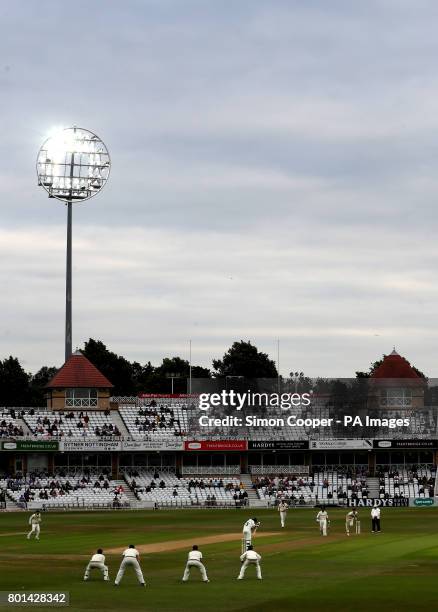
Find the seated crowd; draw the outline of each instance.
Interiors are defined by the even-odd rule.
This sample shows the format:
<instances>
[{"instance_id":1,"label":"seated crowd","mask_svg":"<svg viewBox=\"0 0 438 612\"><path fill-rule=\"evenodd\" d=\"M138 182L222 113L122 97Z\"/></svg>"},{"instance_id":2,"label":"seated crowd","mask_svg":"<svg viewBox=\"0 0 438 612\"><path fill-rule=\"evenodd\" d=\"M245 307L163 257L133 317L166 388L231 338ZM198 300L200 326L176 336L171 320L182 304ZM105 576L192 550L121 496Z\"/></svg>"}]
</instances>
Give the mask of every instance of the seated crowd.
<instances>
[{"instance_id":1,"label":"seated crowd","mask_svg":"<svg viewBox=\"0 0 438 612\"><path fill-rule=\"evenodd\" d=\"M142 501L151 501L163 503L175 502L175 504L192 505L202 504L207 506L226 505L247 505L248 495L242 483L237 478L201 478L197 477L185 478L178 474L168 473L160 475L157 471L153 472L130 470L125 473L125 478L138 499Z\"/></svg>"},{"instance_id":2,"label":"seated crowd","mask_svg":"<svg viewBox=\"0 0 438 612\"><path fill-rule=\"evenodd\" d=\"M71 505L91 505L95 504L117 507L126 505L127 499L124 493L124 487L113 482L109 473L104 471L97 475L93 475L89 473L67 474L64 470L59 470L50 476L46 471L34 472L24 475L19 474L14 477L7 477L1 481L12 499L24 508L35 507Z\"/></svg>"},{"instance_id":3,"label":"seated crowd","mask_svg":"<svg viewBox=\"0 0 438 612\"><path fill-rule=\"evenodd\" d=\"M17 417L15 410L11 408L12 409L4 409L0 416L0 437L6 437L23 436L24 432L22 427L19 422L16 421Z\"/></svg>"},{"instance_id":4,"label":"seated crowd","mask_svg":"<svg viewBox=\"0 0 438 612\"><path fill-rule=\"evenodd\" d=\"M368 494L366 476L361 473L343 472L316 472L312 475L306 476L280 474L261 476L253 478L253 486L261 499L267 499L272 503L278 503L283 498L293 505L304 505L309 502L320 501L324 503L342 503L348 499L355 500L366 498Z\"/></svg>"},{"instance_id":5,"label":"seated crowd","mask_svg":"<svg viewBox=\"0 0 438 612\"><path fill-rule=\"evenodd\" d=\"M22 415L32 433L39 437L54 437L58 438L63 437L120 437L121 433L115 424L111 423L110 411L71 412L58 411L54 413L46 411L36 411L32 410Z\"/></svg>"},{"instance_id":6,"label":"seated crowd","mask_svg":"<svg viewBox=\"0 0 438 612\"><path fill-rule=\"evenodd\" d=\"M397 499L416 496L433 498L435 487L435 474L430 469L426 468L420 469L414 465L409 468L400 470L393 468L389 469L380 468L377 473L379 480L379 493L381 498L386 499L392 498Z\"/></svg>"}]
</instances>

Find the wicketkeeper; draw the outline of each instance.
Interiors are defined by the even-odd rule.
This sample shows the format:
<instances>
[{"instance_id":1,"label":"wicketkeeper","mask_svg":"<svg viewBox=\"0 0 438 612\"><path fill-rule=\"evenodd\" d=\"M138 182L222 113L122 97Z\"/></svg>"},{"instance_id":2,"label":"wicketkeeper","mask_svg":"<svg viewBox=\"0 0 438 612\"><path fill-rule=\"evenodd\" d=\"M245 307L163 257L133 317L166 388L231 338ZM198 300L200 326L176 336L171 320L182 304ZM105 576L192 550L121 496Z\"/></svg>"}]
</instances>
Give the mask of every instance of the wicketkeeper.
<instances>
[{"instance_id":1,"label":"wicketkeeper","mask_svg":"<svg viewBox=\"0 0 438 612\"><path fill-rule=\"evenodd\" d=\"M239 575L237 579L241 581L244 577L246 570L249 565L255 565L257 578L262 581L261 569L260 566L261 556L253 550L253 546L251 544L247 551L240 556L240 560L242 564Z\"/></svg>"}]
</instances>

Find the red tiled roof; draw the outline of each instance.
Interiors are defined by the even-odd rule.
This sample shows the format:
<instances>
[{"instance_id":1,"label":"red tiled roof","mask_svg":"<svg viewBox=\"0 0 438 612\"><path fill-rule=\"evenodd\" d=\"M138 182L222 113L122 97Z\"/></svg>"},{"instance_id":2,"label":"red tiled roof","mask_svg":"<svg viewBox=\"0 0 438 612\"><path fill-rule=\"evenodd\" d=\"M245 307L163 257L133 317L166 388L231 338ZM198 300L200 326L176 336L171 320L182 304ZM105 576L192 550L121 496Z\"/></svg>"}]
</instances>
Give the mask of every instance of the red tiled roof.
<instances>
[{"instance_id":1,"label":"red tiled roof","mask_svg":"<svg viewBox=\"0 0 438 612\"><path fill-rule=\"evenodd\" d=\"M76 351L65 363L46 386L48 388L112 388L113 386L105 376L79 351Z\"/></svg>"},{"instance_id":2,"label":"red tiled roof","mask_svg":"<svg viewBox=\"0 0 438 612\"><path fill-rule=\"evenodd\" d=\"M381 363L372 374L370 378L377 379L386 378L409 379L421 379L421 378L406 359L400 356L394 349L390 355L386 355Z\"/></svg>"}]
</instances>

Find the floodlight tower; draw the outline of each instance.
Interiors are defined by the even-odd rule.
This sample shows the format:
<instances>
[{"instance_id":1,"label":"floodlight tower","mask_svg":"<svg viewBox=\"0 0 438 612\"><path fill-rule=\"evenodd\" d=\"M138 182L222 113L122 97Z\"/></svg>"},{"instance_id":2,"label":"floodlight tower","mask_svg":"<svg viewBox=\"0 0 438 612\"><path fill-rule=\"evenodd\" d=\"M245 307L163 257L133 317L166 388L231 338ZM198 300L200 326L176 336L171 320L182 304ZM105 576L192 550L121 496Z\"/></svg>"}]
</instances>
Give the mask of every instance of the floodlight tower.
<instances>
[{"instance_id":1,"label":"floodlight tower","mask_svg":"<svg viewBox=\"0 0 438 612\"><path fill-rule=\"evenodd\" d=\"M60 131L46 140L41 147L38 153L36 165L38 180L38 185L43 187L51 198L56 198L67 205L67 243L66 266L66 304L65 327L65 361L71 356L72 352L72 206L74 202L82 202L98 194L104 186L109 176L111 164L109 153L103 141L95 134L88 130L74 126Z\"/></svg>"}]
</instances>

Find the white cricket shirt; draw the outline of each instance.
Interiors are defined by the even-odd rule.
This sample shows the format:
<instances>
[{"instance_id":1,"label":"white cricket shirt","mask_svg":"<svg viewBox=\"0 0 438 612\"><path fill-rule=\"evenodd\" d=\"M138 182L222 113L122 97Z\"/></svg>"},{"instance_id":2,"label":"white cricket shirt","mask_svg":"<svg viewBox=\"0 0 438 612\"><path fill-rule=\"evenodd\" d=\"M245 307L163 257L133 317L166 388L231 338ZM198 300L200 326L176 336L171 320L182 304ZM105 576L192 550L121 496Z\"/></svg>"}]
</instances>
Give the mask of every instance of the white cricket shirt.
<instances>
[{"instance_id":1,"label":"white cricket shirt","mask_svg":"<svg viewBox=\"0 0 438 612\"><path fill-rule=\"evenodd\" d=\"M189 560L193 560L200 561L202 558L202 553L198 550L193 550L188 553L188 558Z\"/></svg>"}]
</instances>

